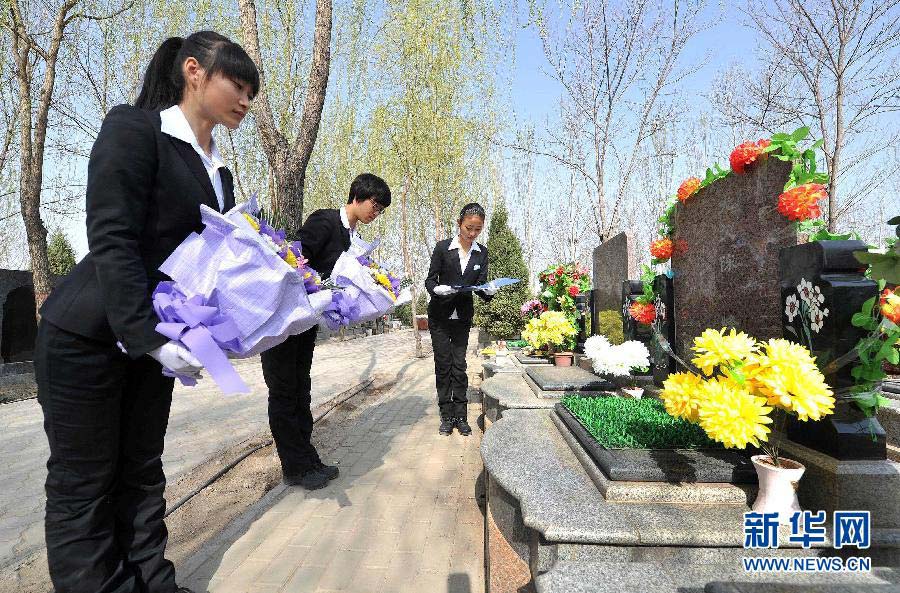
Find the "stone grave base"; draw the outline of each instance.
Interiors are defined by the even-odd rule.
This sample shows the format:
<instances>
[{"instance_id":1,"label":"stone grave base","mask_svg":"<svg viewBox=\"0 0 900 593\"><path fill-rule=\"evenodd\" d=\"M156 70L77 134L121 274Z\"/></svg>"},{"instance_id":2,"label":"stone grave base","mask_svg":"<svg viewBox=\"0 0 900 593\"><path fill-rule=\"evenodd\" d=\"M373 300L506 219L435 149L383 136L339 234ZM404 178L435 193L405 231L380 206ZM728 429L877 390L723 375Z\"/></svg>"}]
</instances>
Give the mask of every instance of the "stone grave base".
<instances>
[{"instance_id":1,"label":"stone grave base","mask_svg":"<svg viewBox=\"0 0 900 593\"><path fill-rule=\"evenodd\" d=\"M487 505L495 531L489 538L502 537L527 568L539 593L588 591L595 593L701 593L711 581L741 582L746 575L740 561L748 553L743 547L743 513L750 509L745 500L744 504L696 503L623 502L605 497L554 423L552 409L510 409L485 432L481 448L486 475ZM855 575L840 575L841 583L863 584L884 583L882 573L899 580L900 542L892 530L875 526L872 531L873 545L863 554L871 558L873 568L886 567L891 570ZM833 550L831 539L807 549L789 541L787 525L780 531L780 548L754 551L754 555L783 557L860 556L857 549ZM656 575L663 579L656 589L649 584ZM816 584L797 575L796 583ZM824 575L822 582L831 583L833 575ZM577 581L581 588L566 588Z\"/></svg>"},{"instance_id":2,"label":"stone grave base","mask_svg":"<svg viewBox=\"0 0 900 593\"><path fill-rule=\"evenodd\" d=\"M826 510L829 518L835 510L869 510L872 515L872 525L886 530L885 534L900 544L900 463L888 460L842 461L780 437L781 454L804 464L806 471L799 485L798 495L803 508L815 511Z\"/></svg>"},{"instance_id":3,"label":"stone grave base","mask_svg":"<svg viewBox=\"0 0 900 593\"><path fill-rule=\"evenodd\" d=\"M481 385L483 412L486 426L498 420L507 409L547 409L552 408L558 399L538 397L527 382L522 373L505 373L495 375L485 380Z\"/></svg>"},{"instance_id":4,"label":"stone grave base","mask_svg":"<svg viewBox=\"0 0 900 593\"><path fill-rule=\"evenodd\" d=\"M539 357L535 357L527 355L520 353L515 353L514 356L520 364L527 365L550 365L552 364L547 358Z\"/></svg>"},{"instance_id":5,"label":"stone grave base","mask_svg":"<svg viewBox=\"0 0 900 593\"><path fill-rule=\"evenodd\" d=\"M734 451L650 450L646 449L616 450L607 449L595 441L573 414L561 404L555 404L553 422L591 477L601 491L609 499L606 493L620 484L629 484L623 491L634 491L639 501L676 502L693 503L706 501L719 503L746 504L756 492L756 471L747 456ZM660 499L659 495L670 490L675 500ZM620 500L634 500L630 497Z\"/></svg>"},{"instance_id":6,"label":"stone grave base","mask_svg":"<svg viewBox=\"0 0 900 593\"><path fill-rule=\"evenodd\" d=\"M616 386L610 382L596 375L577 366L566 367L546 366L525 366L524 371L524 377L537 397L558 399L565 394L588 396L596 396L615 391Z\"/></svg>"}]
</instances>

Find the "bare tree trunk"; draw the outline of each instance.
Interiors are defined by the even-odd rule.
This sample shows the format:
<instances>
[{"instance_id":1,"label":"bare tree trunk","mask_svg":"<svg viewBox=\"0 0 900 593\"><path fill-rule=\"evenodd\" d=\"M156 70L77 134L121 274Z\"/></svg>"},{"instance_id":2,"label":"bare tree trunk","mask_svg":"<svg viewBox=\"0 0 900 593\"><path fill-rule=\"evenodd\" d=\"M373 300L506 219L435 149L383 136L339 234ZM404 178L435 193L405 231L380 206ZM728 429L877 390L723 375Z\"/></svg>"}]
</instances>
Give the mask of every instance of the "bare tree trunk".
<instances>
[{"instance_id":1,"label":"bare tree trunk","mask_svg":"<svg viewBox=\"0 0 900 593\"><path fill-rule=\"evenodd\" d=\"M50 47L46 50L40 47L28 31L18 0L11 0L9 6L11 21L8 25L11 31L13 56L16 66L15 73L19 89L20 170L19 185L20 206L26 233L32 269L36 309L40 308L52 288L49 260L47 253L47 231L40 215L43 160L50 108L54 89L58 54L66 27L72 20L68 13L77 5L77 0L67 0L57 11L50 34ZM45 68L36 108L32 103L32 78L36 61L32 54L43 60Z\"/></svg>"},{"instance_id":2,"label":"bare tree trunk","mask_svg":"<svg viewBox=\"0 0 900 593\"><path fill-rule=\"evenodd\" d=\"M330 61L330 44L332 24L332 0L317 0L312 59L299 133L291 144L283 132L277 128L266 91L266 80L260 47L255 0L239 0L242 34L244 45L259 69L261 89L254 102L254 115L264 151L275 178L272 212L278 214L290 236L295 236L302 224L303 212L305 173L315 144L327 90Z\"/></svg>"},{"instance_id":3,"label":"bare tree trunk","mask_svg":"<svg viewBox=\"0 0 900 593\"><path fill-rule=\"evenodd\" d=\"M421 336L417 326L416 318L417 314L418 283L413 270L413 266L408 247L408 217L407 198L409 186L409 176L404 181L403 190L401 196L401 217L402 239L402 253L406 275L413 281L411 289L412 295L411 308L413 332L415 343L415 355L418 359L424 357Z\"/></svg>"}]
</instances>

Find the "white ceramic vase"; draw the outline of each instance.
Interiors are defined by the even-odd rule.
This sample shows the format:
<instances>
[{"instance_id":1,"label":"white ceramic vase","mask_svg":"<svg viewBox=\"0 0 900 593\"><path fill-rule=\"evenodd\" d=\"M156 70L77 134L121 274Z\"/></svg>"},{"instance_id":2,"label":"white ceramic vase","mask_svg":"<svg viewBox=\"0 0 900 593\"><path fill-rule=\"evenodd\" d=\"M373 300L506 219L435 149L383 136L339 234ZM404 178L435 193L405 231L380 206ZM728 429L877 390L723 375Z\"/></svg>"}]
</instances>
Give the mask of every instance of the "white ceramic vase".
<instances>
[{"instance_id":1,"label":"white ceramic vase","mask_svg":"<svg viewBox=\"0 0 900 593\"><path fill-rule=\"evenodd\" d=\"M624 387L620 390L628 397L634 399L641 399L645 388L639 387Z\"/></svg>"},{"instance_id":2,"label":"white ceramic vase","mask_svg":"<svg viewBox=\"0 0 900 593\"><path fill-rule=\"evenodd\" d=\"M805 471L805 466L794 460L779 458L781 466L777 467L771 464L771 458L767 455L757 455L751 457L758 476L759 484L758 495L752 507L753 511L763 513L778 512L780 524L788 524L792 515L796 512L801 510L797 495L797 488L800 480Z\"/></svg>"}]
</instances>

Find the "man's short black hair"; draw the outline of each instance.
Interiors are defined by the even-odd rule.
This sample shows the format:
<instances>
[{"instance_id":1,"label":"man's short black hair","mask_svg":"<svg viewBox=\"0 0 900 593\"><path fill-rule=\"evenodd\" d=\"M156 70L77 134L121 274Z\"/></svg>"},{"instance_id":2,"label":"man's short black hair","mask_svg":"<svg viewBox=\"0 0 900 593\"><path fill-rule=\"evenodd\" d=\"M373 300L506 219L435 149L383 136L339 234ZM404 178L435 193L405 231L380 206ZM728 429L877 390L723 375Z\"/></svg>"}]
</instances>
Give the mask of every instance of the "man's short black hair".
<instances>
[{"instance_id":1,"label":"man's short black hair","mask_svg":"<svg viewBox=\"0 0 900 593\"><path fill-rule=\"evenodd\" d=\"M355 200L362 201L372 198L379 204L385 208L391 204L391 193L388 185L382 178L370 173L362 173L353 180L350 187L347 203L351 203Z\"/></svg>"}]
</instances>

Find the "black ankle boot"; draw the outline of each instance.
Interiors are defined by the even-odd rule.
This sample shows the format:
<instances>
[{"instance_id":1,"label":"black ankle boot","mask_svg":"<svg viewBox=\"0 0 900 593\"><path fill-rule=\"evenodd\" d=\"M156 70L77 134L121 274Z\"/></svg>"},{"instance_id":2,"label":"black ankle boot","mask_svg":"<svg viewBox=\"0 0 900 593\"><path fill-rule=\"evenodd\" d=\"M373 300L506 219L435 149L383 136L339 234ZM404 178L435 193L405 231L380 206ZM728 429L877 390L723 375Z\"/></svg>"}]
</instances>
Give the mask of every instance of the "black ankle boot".
<instances>
[{"instance_id":1,"label":"black ankle boot","mask_svg":"<svg viewBox=\"0 0 900 593\"><path fill-rule=\"evenodd\" d=\"M460 417L456 419L456 427L460 434L464 436L468 436L471 434L472 430L467 422L466 418Z\"/></svg>"},{"instance_id":2,"label":"black ankle boot","mask_svg":"<svg viewBox=\"0 0 900 593\"><path fill-rule=\"evenodd\" d=\"M439 429L439 433L446 436L451 434L455 425L455 419L447 417L442 419Z\"/></svg>"}]
</instances>

